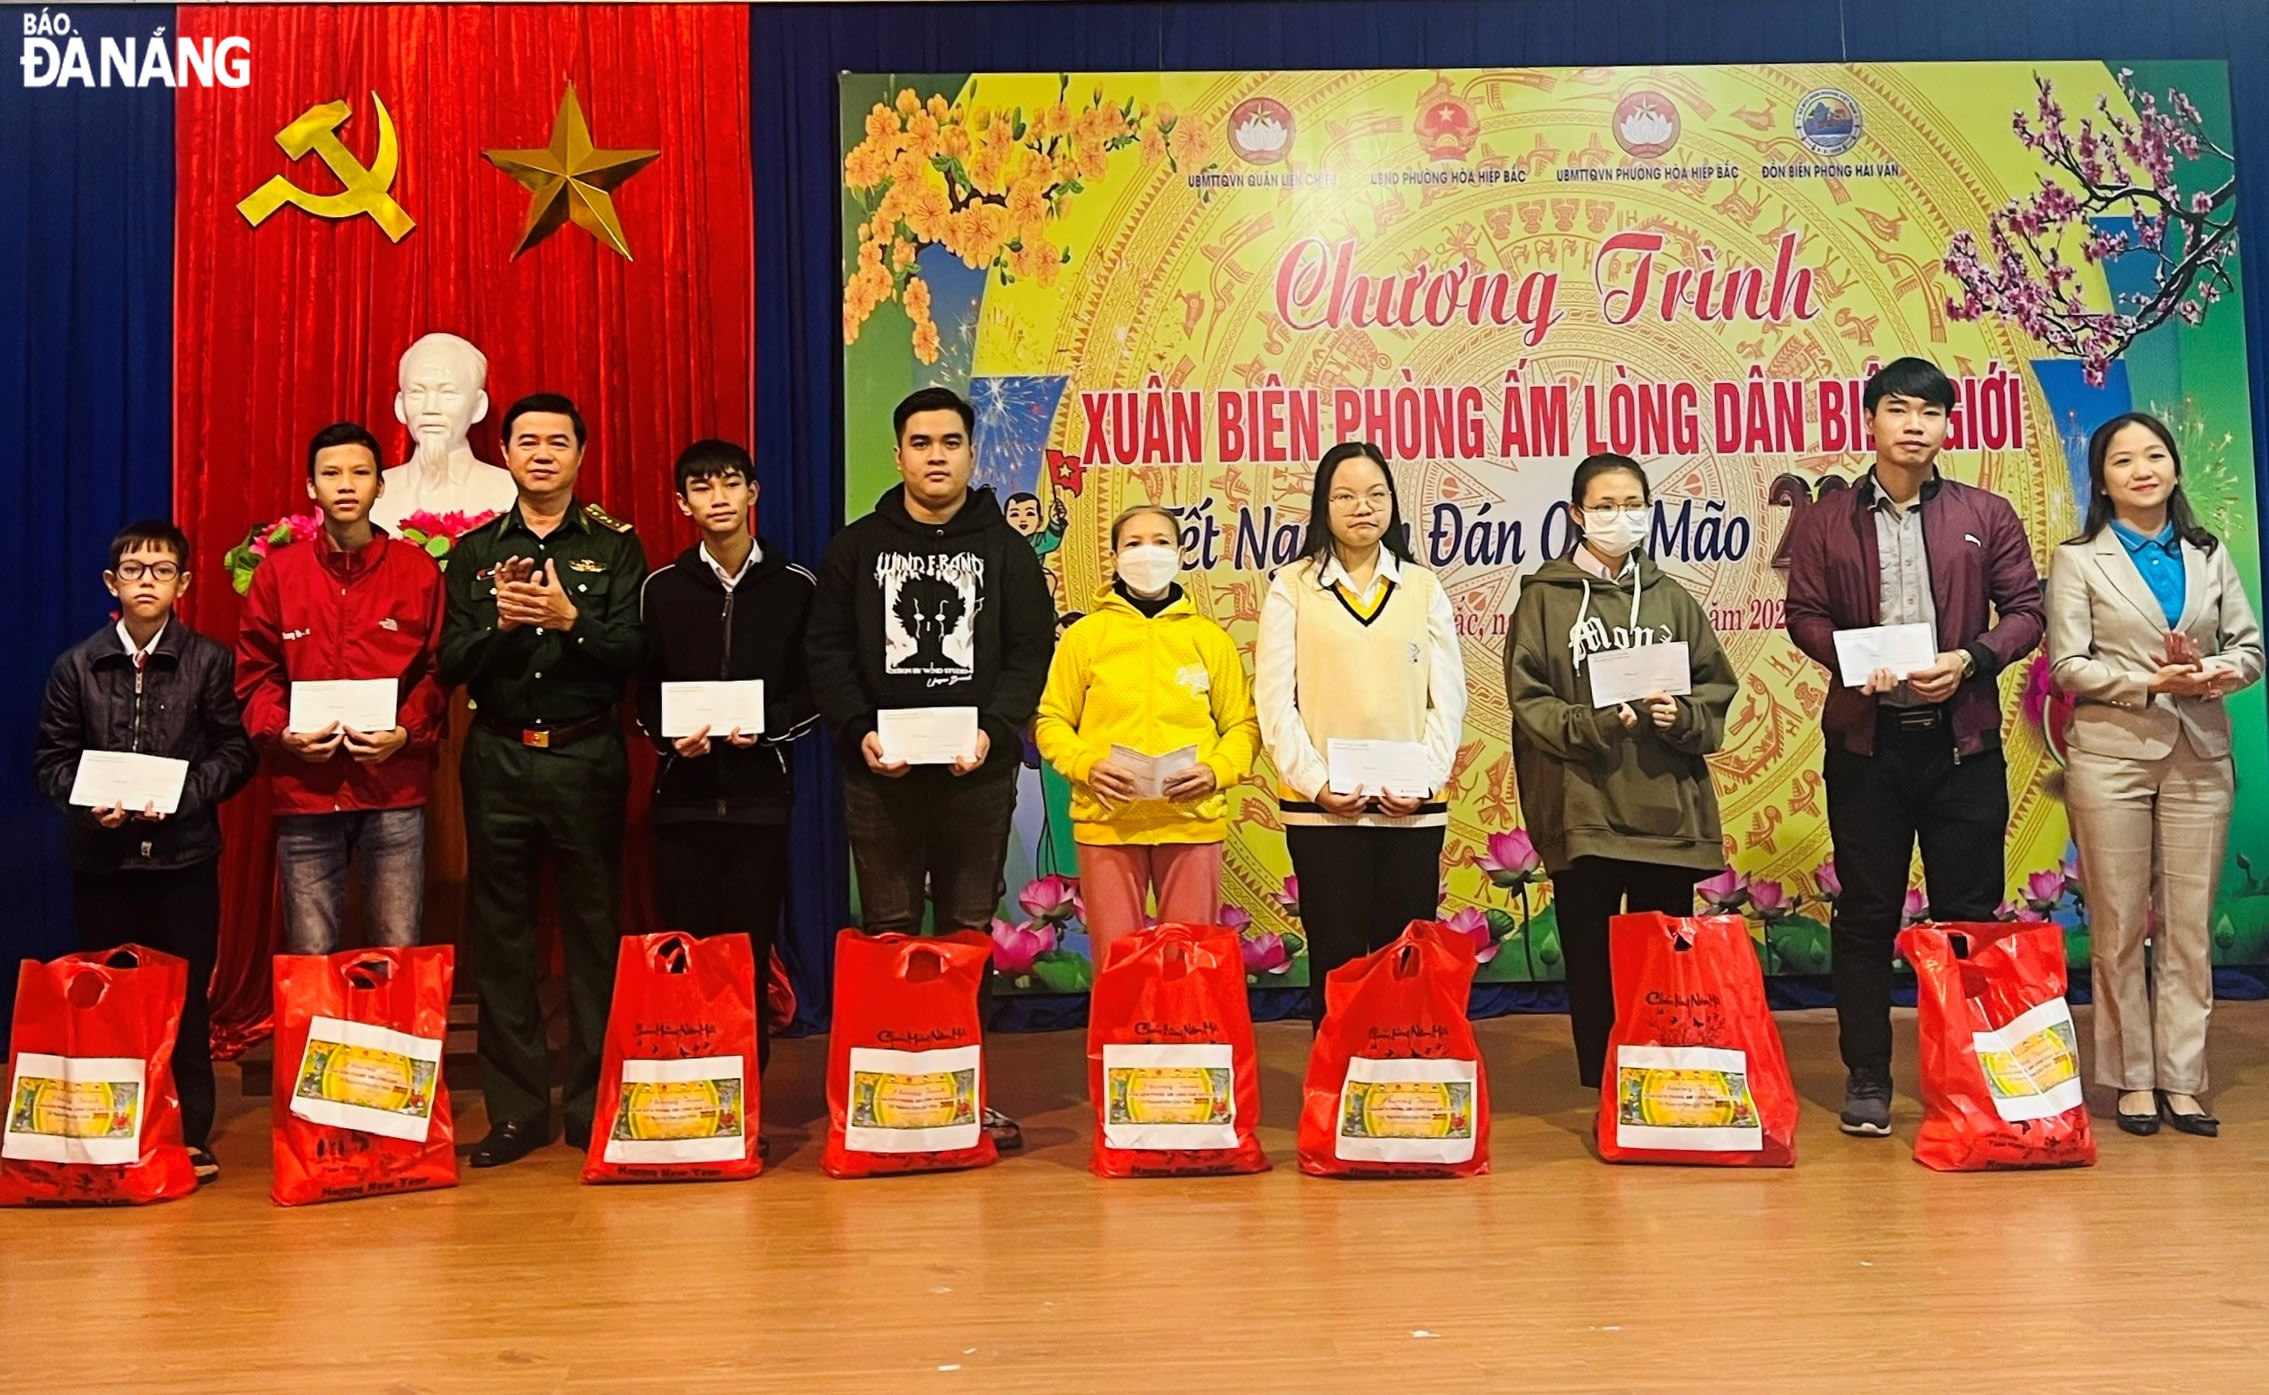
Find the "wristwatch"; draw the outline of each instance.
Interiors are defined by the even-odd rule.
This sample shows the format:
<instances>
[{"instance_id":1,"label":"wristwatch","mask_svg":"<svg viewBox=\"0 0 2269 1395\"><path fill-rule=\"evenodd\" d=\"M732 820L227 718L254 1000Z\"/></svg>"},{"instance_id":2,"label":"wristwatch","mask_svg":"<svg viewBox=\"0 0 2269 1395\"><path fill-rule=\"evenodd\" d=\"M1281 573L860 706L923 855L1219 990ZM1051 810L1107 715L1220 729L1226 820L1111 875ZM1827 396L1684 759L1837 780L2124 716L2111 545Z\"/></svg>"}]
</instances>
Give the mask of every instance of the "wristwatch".
<instances>
[{"instance_id":1,"label":"wristwatch","mask_svg":"<svg viewBox=\"0 0 2269 1395\"><path fill-rule=\"evenodd\" d=\"M1960 651L1960 657L1963 682L1975 677L1977 670L1977 661L1975 655L1970 651L1966 649Z\"/></svg>"}]
</instances>

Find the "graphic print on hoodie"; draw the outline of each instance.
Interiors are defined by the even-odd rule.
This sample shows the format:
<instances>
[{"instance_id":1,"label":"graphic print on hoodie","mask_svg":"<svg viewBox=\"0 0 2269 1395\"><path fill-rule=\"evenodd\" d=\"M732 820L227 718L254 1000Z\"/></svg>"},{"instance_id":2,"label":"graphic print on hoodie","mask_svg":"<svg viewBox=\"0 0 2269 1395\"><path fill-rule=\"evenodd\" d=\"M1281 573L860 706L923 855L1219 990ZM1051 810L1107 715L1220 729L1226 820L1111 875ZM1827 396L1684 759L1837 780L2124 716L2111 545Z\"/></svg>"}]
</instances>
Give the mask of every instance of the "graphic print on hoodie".
<instances>
[{"instance_id":1,"label":"graphic print on hoodie","mask_svg":"<svg viewBox=\"0 0 2269 1395\"><path fill-rule=\"evenodd\" d=\"M928 677L932 686L964 681L975 674L975 631L984 596L985 558L976 552L920 553L883 552L875 558L875 582L882 596L885 631L885 672L894 676Z\"/></svg>"}]
</instances>

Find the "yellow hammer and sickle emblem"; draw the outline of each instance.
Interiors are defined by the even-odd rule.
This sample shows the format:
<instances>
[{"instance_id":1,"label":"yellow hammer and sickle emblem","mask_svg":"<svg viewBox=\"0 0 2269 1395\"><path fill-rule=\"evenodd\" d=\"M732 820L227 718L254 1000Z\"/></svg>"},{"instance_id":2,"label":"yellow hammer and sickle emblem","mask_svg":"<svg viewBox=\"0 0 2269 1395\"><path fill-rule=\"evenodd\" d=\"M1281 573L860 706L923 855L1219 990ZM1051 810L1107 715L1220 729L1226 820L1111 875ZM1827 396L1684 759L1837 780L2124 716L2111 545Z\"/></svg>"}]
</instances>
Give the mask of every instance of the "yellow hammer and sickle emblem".
<instances>
[{"instance_id":1,"label":"yellow hammer and sickle emblem","mask_svg":"<svg viewBox=\"0 0 2269 1395\"><path fill-rule=\"evenodd\" d=\"M344 99L315 105L276 135L277 142L294 161L314 152L345 187L337 194L314 194L298 187L283 175L274 176L238 204L239 211L255 227L288 203L316 216L338 220L366 213L396 242L416 225L389 193L399 166L398 138L390 115L374 90L370 95L378 119L378 148L375 162L366 169L338 138L337 129L351 118L351 109Z\"/></svg>"}]
</instances>

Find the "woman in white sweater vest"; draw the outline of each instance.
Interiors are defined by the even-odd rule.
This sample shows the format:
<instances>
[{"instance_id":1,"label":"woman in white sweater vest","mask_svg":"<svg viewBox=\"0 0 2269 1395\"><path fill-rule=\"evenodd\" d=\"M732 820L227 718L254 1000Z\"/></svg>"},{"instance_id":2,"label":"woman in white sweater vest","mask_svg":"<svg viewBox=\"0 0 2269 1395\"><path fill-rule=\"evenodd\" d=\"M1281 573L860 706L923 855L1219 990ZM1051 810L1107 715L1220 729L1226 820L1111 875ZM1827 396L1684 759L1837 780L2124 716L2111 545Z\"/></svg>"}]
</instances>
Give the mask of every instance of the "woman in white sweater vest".
<instances>
[{"instance_id":1,"label":"woman in white sweater vest","mask_svg":"<svg viewBox=\"0 0 2269 1395\"><path fill-rule=\"evenodd\" d=\"M1327 452L1317 468L1304 554L1275 575L1262 609L1256 660L1256 701L1264 743L1278 773L1279 797L1308 946L1311 1020L1321 1022L1324 979L1330 970L1392 941L1410 921L1435 919L1447 816L1446 789L1459 741L1466 699L1464 671L1451 606L1436 576L1413 561L1391 474L1373 445L1345 441ZM1348 773L1364 759L1390 772L1374 789Z\"/></svg>"}]
</instances>

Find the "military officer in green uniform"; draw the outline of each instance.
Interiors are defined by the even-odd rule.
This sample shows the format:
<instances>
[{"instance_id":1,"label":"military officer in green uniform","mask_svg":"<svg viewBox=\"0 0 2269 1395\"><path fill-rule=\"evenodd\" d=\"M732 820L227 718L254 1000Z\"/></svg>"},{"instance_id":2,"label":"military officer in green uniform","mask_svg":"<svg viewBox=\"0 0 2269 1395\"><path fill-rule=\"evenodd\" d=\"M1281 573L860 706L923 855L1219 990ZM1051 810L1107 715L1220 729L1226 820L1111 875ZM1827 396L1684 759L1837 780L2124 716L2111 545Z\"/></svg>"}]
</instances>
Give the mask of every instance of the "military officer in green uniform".
<instances>
[{"instance_id":1,"label":"military officer in green uniform","mask_svg":"<svg viewBox=\"0 0 2269 1395\"><path fill-rule=\"evenodd\" d=\"M469 936L476 958L480 1059L490 1132L469 1158L476 1169L512 1162L550 1140L550 1062L539 998L539 890L542 868L551 867L566 971L569 1023L561 1107L570 1146L587 1145L619 937L618 906L628 775L617 705L641 658L640 591L646 572L643 549L629 527L574 494L588 431L573 402L558 394L535 394L513 404L500 424L507 465L519 489L514 507L459 540L449 558L441 672L444 683L465 685L476 709L460 762L468 841Z\"/></svg>"}]
</instances>

